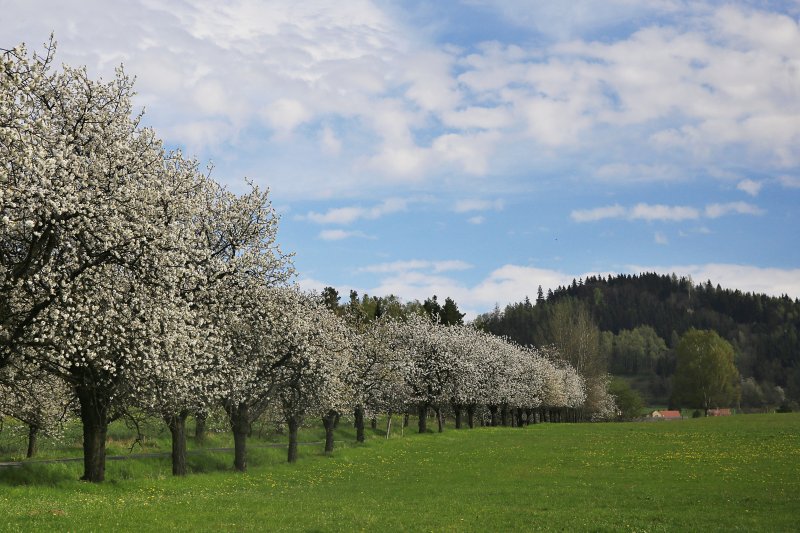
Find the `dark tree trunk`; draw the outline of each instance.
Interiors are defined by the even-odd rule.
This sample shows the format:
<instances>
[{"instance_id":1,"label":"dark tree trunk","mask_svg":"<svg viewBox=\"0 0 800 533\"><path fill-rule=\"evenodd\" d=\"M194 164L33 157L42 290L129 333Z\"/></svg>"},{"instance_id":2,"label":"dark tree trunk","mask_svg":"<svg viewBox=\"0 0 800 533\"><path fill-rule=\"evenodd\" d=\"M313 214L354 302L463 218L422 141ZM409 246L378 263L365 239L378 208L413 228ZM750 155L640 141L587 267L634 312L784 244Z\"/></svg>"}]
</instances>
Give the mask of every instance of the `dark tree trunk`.
<instances>
[{"instance_id":1,"label":"dark tree trunk","mask_svg":"<svg viewBox=\"0 0 800 533\"><path fill-rule=\"evenodd\" d=\"M476 406L473 404L471 404L467 406L467 413L468 425L470 429L474 429L474 417Z\"/></svg>"},{"instance_id":2,"label":"dark tree trunk","mask_svg":"<svg viewBox=\"0 0 800 533\"><path fill-rule=\"evenodd\" d=\"M516 408L517 427L524 427L523 414L523 409L521 408Z\"/></svg>"},{"instance_id":3,"label":"dark tree trunk","mask_svg":"<svg viewBox=\"0 0 800 533\"><path fill-rule=\"evenodd\" d=\"M496 405L490 405L488 406L489 408L491 421L490 423L492 427L496 427L498 424L498 406Z\"/></svg>"},{"instance_id":4,"label":"dark tree trunk","mask_svg":"<svg viewBox=\"0 0 800 533\"><path fill-rule=\"evenodd\" d=\"M501 425L503 426L507 426L508 424L508 408L507 404L503 404L501 407L500 413L501 419Z\"/></svg>"},{"instance_id":5,"label":"dark tree trunk","mask_svg":"<svg viewBox=\"0 0 800 533\"><path fill-rule=\"evenodd\" d=\"M37 443L39 430L38 426L34 424L29 424L28 442L28 446L26 456L28 458L32 458L36 455L37 449Z\"/></svg>"},{"instance_id":6,"label":"dark tree trunk","mask_svg":"<svg viewBox=\"0 0 800 533\"><path fill-rule=\"evenodd\" d=\"M377 428L377 418L375 417L374 416L371 420L371 429L376 430Z\"/></svg>"},{"instance_id":7,"label":"dark tree trunk","mask_svg":"<svg viewBox=\"0 0 800 533\"><path fill-rule=\"evenodd\" d=\"M356 434L357 442L363 443L365 439L364 434L364 411L363 407L359 406L355 408L354 417L355 418L354 423L356 430Z\"/></svg>"},{"instance_id":8,"label":"dark tree trunk","mask_svg":"<svg viewBox=\"0 0 800 533\"><path fill-rule=\"evenodd\" d=\"M164 418L171 432L172 449L171 453L172 465L172 472L174 476L185 476L187 473L187 456L186 433L186 420L188 416L188 411L184 410L177 414L167 415Z\"/></svg>"},{"instance_id":9,"label":"dark tree trunk","mask_svg":"<svg viewBox=\"0 0 800 533\"><path fill-rule=\"evenodd\" d=\"M195 440L198 444L205 442L206 433L206 429L207 413L200 411L194 414L195 422Z\"/></svg>"},{"instance_id":10,"label":"dark tree trunk","mask_svg":"<svg viewBox=\"0 0 800 533\"><path fill-rule=\"evenodd\" d=\"M439 433L443 432L444 427L444 423L442 411L441 407L437 406L435 409L435 413L437 421L438 427L438 431Z\"/></svg>"},{"instance_id":11,"label":"dark tree trunk","mask_svg":"<svg viewBox=\"0 0 800 533\"><path fill-rule=\"evenodd\" d=\"M105 398L98 398L95 390L78 386L76 390L80 405L83 434L84 473L80 480L92 482L103 482L105 473L105 451L108 423L108 403Z\"/></svg>"},{"instance_id":12,"label":"dark tree trunk","mask_svg":"<svg viewBox=\"0 0 800 533\"><path fill-rule=\"evenodd\" d=\"M334 429L337 429L340 421L340 413L338 412L337 411L335 417L334 422L334 426L333 424Z\"/></svg>"},{"instance_id":13,"label":"dark tree trunk","mask_svg":"<svg viewBox=\"0 0 800 533\"><path fill-rule=\"evenodd\" d=\"M335 410L330 410L322 419L326 434L325 447L325 454L331 454L334 449L334 430L336 426L336 421L338 414Z\"/></svg>"},{"instance_id":14,"label":"dark tree trunk","mask_svg":"<svg viewBox=\"0 0 800 533\"><path fill-rule=\"evenodd\" d=\"M409 419L410 417L409 413L405 413L403 419L403 426L404 428L409 426Z\"/></svg>"},{"instance_id":15,"label":"dark tree trunk","mask_svg":"<svg viewBox=\"0 0 800 533\"><path fill-rule=\"evenodd\" d=\"M234 469L240 472L246 472L247 466L247 447L246 449L247 438L250 432L250 426L249 407L246 403L241 403L236 406L232 406L229 410L229 416L234 439Z\"/></svg>"},{"instance_id":16,"label":"dark tree trunk","mask_svg":"<svg viewBox=\"0 0 800 533\"><path fill-rule=\"evenodd\" d=\"M455 418L455 429L462 429L462 406L454 402L453 407Z\"/></svg>"},{"instance_id":17,"label":"dark tree trunk","mask_svg":"<svg viewBox=\"0 0 800 533\"><path fill-rule=\"evenodd\" d=\"M427 421L428 407L427 403L419 403L418 410L418 433L427 433Z\"/></svg>"},{"instance_id":18,"label":"dark tree trunk","mask_svg":"<svg viewBox=\"0 0 800 533\"><path fill-rule=\"evenodd\" d=\"M287 418L289 430L288 462L293 463L297 461L298 455L298 437L299 419L293 415Z\"/></svg>"}]
</instances>

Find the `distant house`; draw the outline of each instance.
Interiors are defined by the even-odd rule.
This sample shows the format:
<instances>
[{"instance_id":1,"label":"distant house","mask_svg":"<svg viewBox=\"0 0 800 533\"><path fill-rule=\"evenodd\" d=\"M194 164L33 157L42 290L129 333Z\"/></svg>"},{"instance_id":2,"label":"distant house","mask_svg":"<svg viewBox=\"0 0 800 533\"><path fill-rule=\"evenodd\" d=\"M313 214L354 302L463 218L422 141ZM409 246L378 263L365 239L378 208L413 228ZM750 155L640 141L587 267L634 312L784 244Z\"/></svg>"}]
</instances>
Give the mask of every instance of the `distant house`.
<instances>
[{"instance_id":1,"label":"distant house","mask_svg":"<svg viewBox=\"0 0 800 533\"><path fill-rule=\"evenodd\" d=\"M651 417L661 419L681 419L681 412L677 410L658 410L652 412Z\"/></svg>"},{"instance_id":2,"label":"distant house","mask_svg":"<svg viewBox=\"0 0 800 533\"><path fill-rule=\"evenodd\" d=\"M731 409L729 408L724 408L720 409L709 409L707 413L707 416L731 416L732 414Z\"/></svg>"}]
</instances>

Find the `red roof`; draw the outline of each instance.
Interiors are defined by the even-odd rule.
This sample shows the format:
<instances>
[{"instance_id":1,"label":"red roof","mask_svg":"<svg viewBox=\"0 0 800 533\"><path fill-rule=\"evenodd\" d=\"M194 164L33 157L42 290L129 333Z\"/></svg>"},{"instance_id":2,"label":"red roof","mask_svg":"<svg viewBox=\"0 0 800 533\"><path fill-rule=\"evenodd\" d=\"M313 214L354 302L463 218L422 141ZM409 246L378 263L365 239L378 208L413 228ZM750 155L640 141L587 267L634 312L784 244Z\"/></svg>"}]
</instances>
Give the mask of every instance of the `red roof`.
<instances>
[{"instance_id":1,"label":"red roof","mask_svg":"<svg viewBox=\"0 0 800 533\"><path fill-rule=\"evenodd\" d=\"M681 412L677 410L663 410L659 411L655 411L653 414L654 417L673 418L681 418Z\"/></svg>"}]
</instances>

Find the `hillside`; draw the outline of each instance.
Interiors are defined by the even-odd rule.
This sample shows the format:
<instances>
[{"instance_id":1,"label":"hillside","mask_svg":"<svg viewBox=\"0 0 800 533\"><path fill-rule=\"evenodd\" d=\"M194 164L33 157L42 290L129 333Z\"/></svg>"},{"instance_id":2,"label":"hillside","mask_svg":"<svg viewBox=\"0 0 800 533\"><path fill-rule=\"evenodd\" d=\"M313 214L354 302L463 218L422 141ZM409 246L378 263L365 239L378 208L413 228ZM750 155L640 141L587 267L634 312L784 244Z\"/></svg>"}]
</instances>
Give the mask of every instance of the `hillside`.
<instances>
[{"instance_id":1,"label":"hillside","mask_svg":"<svg viewBox=\"0 0 800 533\"><path fill-rule=\"evenodd\" d=\"M715 286L709 282L694 284L690 278L646 273L639 275L625 275L587 278L538 296L536 301L525 300L480 316L476 323L496 334L506 335L520 343L538 345L550 342L547 325L553 310L559 303L570 302L585 307L601 332L599 346L601 357L607 357L609 370L616 375L626 376L640 385L646 381L649 388L642 391L652 400L663 400L668 397L669 378L674 370L673 350L680 335L691 328L714 330L734 345L737 366L743 379L743 404L754 408L782 403L781 395L795 402L800 400L800 301L787 297L774 297Z\"/></svg>"}]
</instances>

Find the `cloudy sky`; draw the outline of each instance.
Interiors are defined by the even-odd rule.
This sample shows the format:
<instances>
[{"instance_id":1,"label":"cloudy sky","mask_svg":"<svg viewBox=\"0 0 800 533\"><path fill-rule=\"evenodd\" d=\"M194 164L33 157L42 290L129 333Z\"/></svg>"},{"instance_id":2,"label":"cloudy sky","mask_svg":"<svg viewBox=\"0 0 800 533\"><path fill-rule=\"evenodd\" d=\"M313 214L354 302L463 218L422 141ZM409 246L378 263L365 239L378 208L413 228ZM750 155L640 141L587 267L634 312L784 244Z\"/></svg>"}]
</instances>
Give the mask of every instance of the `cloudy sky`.
<instances>
[{"instance_id":1,"label":"cloudy sky","mask_svg":"<svg viewBox=\"0 0 800 533\"><path fill-rule=\"evenodd\" d=\"M591 0L339 1L37 1L0 0L0 48L10 48L21 42L37 50L54 31L61 62L87 66L92 76L110 78L118 64L137 77L137 104L165 142L214 165L214 176L234 190L244 190L246 177L269 188L282 217L280 242L295 254L300 283L309 289L335 285L342 293L396 294L405 300L451 296L472 315L567 282L590 273L674 272L733 288L800 297L800 1L713 2L669 0Z\"/></svg>"}]
</instances>

